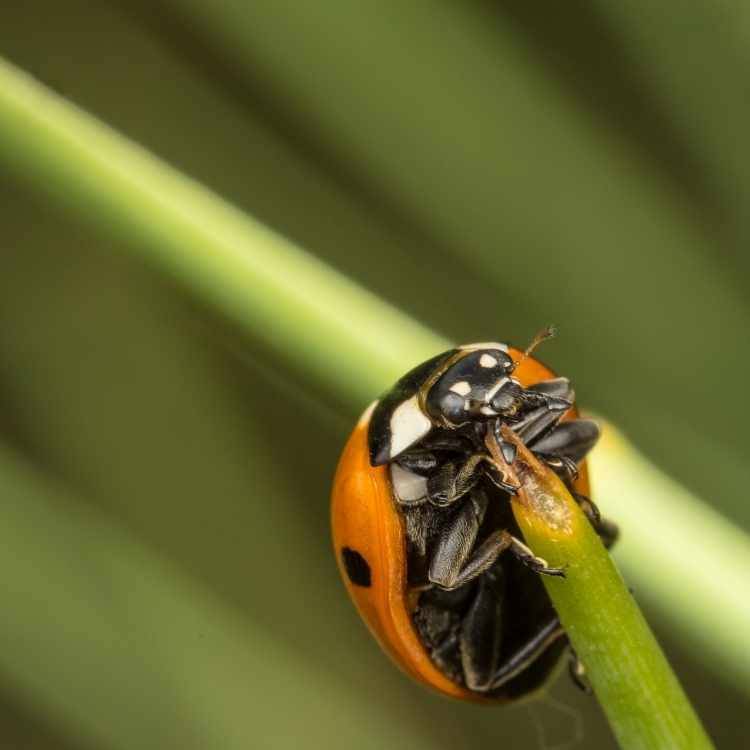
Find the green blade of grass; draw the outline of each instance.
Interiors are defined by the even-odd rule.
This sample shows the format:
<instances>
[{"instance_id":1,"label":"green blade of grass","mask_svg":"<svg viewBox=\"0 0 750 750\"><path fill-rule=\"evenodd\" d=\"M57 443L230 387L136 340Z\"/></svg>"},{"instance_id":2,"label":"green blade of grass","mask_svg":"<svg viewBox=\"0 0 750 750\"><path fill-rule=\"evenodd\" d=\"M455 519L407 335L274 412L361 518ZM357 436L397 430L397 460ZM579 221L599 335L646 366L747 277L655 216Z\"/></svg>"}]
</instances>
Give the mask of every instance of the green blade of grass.
<instances>
[{"instance_id":1,"label":"green blade of grass","mask_svg":"<svg viewBox=\"0 0 750 750\"><path fill-rule=\"evenodd\" d=\"M130 248L182 283L238 325L245 334L289 370L321 388L341 404L366 405L397 372L449 346L447 342L224 201L194 181L172 169L48 90L7 62L0 60L0 157L24 179L30 180L79 214L86 222L95 222L108 233L123 239Z\"/></svg>"},{"instance_id":2,"label":"green blade of grass","mask_svg":"<svg viewBox=\"0 0 750 750\"><path fill-rule=\"evenodd\" d=\"M551 566L565 568L565 579L544 575L544 583L572 645L585 666L587 676L608 718L620 745L626 750L662 750L667 747L685 750L705 750L713 747L651 631L602 543L563 483L550 468L538 461L509 428L503 427L503 437L517 446L518 460L506 470L522 488L512 502L515 517L530 548ZM494 452L499 461L503 460L499 447Z\"/></svg>"},{"instance_id":3,"label":"green blade of grass","mask_svg":"<svg viewBox=\"0 0 750 750\"><path fill-rule=\"evenodd\" d=\"M750 578L750 541L747 534L657 468L609 423L599 420L603 427L602 440L590 457L593 497L602 498L602 509L616 520L622 533L613 555L631 577L637 599L645 601L666 620L675 620L684 638L701 656L701 661L750 696L750 659L746 658L748 628L750 624L750 599L742 595Z\"/></svg>"}]
</instances>

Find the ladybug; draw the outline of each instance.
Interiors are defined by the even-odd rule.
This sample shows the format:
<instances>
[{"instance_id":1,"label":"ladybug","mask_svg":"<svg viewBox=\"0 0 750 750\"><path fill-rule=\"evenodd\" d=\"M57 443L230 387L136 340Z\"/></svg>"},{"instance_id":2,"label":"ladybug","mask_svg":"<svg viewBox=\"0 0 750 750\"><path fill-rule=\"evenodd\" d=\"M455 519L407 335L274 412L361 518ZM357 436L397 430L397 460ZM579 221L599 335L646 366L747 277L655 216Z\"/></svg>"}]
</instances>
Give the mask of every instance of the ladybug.
<instances>
[{"instance_id":1,"label":"ladybug","mask_svg":"<svg viewBox=\"0 0 750 750\"><path fill-rule=\"evenodd\" d=\"M382 647L409 676L445 695L468 701L502 703L529 696L546 684L568 649L568 643L539 575L565 576L563 569L550 567L521 541L508 498L518 490L486 449L485 437L491 429L508 464L515 459L515 447L498 436L500 425L508 425L535 454L562 477L607 547L616 539L617 527L602 518L591 500L584 458L600 436L596 422L578 417L571 384L530 355L537 343L553 334L548 330L537 336L525 352L500 343L472 343L441 353L411 370L362 414L343 451L334 479L332 495L332 527L334 547L342 578L359 612ZM583 667L571 660L571 674L576 677Z\"/></svg>"}]
</instances>

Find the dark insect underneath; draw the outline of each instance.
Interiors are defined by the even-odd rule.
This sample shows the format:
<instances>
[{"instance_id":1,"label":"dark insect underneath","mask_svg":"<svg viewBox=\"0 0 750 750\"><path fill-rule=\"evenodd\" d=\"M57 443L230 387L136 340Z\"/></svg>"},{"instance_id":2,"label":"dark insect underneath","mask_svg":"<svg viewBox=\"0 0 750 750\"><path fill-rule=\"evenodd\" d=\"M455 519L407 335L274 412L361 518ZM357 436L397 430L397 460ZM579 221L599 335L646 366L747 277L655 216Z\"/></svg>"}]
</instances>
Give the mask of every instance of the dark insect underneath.
<instances>
[{"instance_id":1,"label":"dark insect underneath","mask_svg":"<svg viewBox=\"0 0 750 750\"><path fill-rule=\"evenodd\" d=\"M381 646L401 668L417 680L451 697L480 702L506 702L530 695L544 685L570 648L539 575L564 575L560 569L550 567L521 541L508 497L518 489L485 447L488 434L495 435L506 463L513 464L516 448L499 436L499 427L507 424L529 449L563 479L607 547L615 542L617 527L600 517L589 495L585 456L600 436L595 422L579 418L570 381L556 375L529 354L548 333L542 333L525 352L497 343L470 344L442 353L411 370L365 412L352 433L339 462L332 495L332 523L335 550L345 584L360 613ZM580 675L580 665L572 658L572 675Z\"/></svg>"}]
</instances>

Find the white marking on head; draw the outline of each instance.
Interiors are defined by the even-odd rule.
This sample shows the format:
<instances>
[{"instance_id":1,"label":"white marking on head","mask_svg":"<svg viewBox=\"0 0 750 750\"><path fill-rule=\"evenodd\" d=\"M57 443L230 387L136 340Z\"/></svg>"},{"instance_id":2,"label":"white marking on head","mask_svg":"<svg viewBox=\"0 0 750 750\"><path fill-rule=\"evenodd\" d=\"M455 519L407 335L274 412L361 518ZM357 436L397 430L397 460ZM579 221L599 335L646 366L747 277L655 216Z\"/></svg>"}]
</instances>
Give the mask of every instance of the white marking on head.
<instances>
[{"instance_id":1,"label":"white marking on head","mask_svg":"<svg viewBox=\"0 0 750 750\"><path fill-rule=\"evenodd\" d=\"M490 368L497 367L498 363L497 359L488 353L483 353L479 361L480 366L486 368Z\"/></svg>"},{"instance_id":2,"label":"white marking on head","mask_svg":"<svg viewBox=\"0 0 750 750\"><path fill-rule=\"evenodd\" d=\"M472 389L470 384L466 381L461 381L451 386L449 390L454 393L460 396L465 396L469 394Z\"/></svg>"},{"instance_id":3,"label":"white marking on head","mask_svg":"<svg viewBox=\"0 0 750 750\"><path fill-rule=\"evenodd\" d=\"M393 458L408 448L429 432L432 426L431 420L420 410L417 395L401 403L393 412L390 422L391 439L390 452L390 457Z\"/></svg>"},{"instance_id":4,"label":"white marking on head","mask_svg":"<svg viewBox=\"0 0 750 750\"><path fill-rule=\"evenodd\" d=\"M405 469L395 462L391 464L391 478L395 494L401 503L411 505L417 504L427 499L427 478Z\"/></svg>"},{"instance_id":5,"label":"white marking on head","mask_svg":"<svg viewBox=\"0 0 750 750\"><path fill-rule=\"evenodd\" d=\"M506 377L504 377L499 379L497 383L487 392L486 397L486 401L489 402L502 387L508 382L513 379Z\"/></svg>"},{"instance_id":6,"label":"white marking on head","mask_svg":"<svg viewBox=\"0 0 750 750\"><path fill-rule=\"evenodd\" d=\"M495 342L481 342L479 343L473 343L459 346L459 349L464 350L475 350L479 349L498 350L505 352L509 351L506 344Z\"/></svg>"}]
</instances>

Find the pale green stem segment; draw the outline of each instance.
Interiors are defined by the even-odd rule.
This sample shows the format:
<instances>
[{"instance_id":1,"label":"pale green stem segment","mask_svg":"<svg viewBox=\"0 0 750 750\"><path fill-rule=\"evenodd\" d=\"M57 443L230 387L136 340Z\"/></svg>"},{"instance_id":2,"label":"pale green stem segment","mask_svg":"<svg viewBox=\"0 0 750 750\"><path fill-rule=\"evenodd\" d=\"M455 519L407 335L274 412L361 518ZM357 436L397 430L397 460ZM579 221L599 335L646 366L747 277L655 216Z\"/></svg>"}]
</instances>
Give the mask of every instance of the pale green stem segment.
<instances>
[{"instance_id":1,"label":"pale green stem segment","mask_svg":"<svg viewBox=\"0 0 750 750\"><path fill-rule=\"evenodd\" d=\"M351 413L362 407L411 366L450 346L446 341L306 253L45 88L7 62L0 60L0 159L37 189L42 189L90 223L96 224L190 291L192 295L237 324L245 336L288 369L330 393ZM561 604L563 615L582 656L596 675L607 674L598 664L609 664L633 670L634 684L642 689L637 665L658 650L629 598L625 620L609 623L604 598L587 595L582 598L590 606L568 609L575 601ZM578 591L574 581L591 579L589 593L617 577L606 556L590 554L598 540L585 532L577 543L583 547L565 560L571 565L569 581L549 585ZM639 490L621 501L633 509L633 534L649 524L649 487L638 481L621 483ZM630 709L615 691L607 692L607 679L596 677L597 692L605 707L622 717ZM717 609L736 613L732 593L724 586L712 586ZM648 695L677 684L664 662L659 680L648 689ZM723 534L725 529L697 505L695 523ZM654 713L662 723L675 712L663 713L660 706L682 693L678 690L654 699ZM607 640L614 650L601 652L596 628L605 632L611 624L620 641ZM684 608L678 604L662 611L684 633ZM719 650L724 670L744 656L744 651ZM651 576L649 568L634 558L631 572L637 583ZM731 621L738 639L750 625L740 614ZM617 503L604 496L600 501L615 518L618 514ZM612 681L625 685L628 675L613 670ZM682 560L674 554L664 564L679 570ZM693 565L700 565L701 548L691 550ZM560 548L553 545L549 558L557 561ZM701 635L704 643L712 637L709 630ZM707 747L677 744L672 747Z\"/></svg>"},{"instance_id":2,"label":"pale green stem segment","mask_svg":"<svg viewBox=\"0 0 750 750\"><path fill-rule=\"evenodd\" d=\"M395 375L449 347L448 342L242 212L52 92L9 63L0 59L0 159L37 187L42 187L88 222L95 223L185 286L228 318L285 369L332 395L339 405L362 408L392 382Z\"/></svg>"},{"instance_id":3,"label":"pale green stem segment","mask_svg":"<svg viewBox=\"0 0 750 750\"><path fill-rule=\"evenodd\" d=\"M504 428L503 437L516 445L519 457L512 467L506 466L508 472L522 487L512 504L514 514L526 541L535 553L551 566L565 568L565 579L544 575L544 583L572 645L585 667L587 676L607 716L620 745L625 750L663 750L668 747L683 750L705 750L713 746L644 618L604 546L563 483L551 469L536 459L511 430Z\"/></svg>"},{"instance_id":4,"label":"pale green stem segment","mask_svg":"<svg viewBox=\"0 0 750 750\"><path fill-rule=\"evenodd\" d=\"M699 650L703 664L746 694L750 694L750 655L748 651L748 633L750 629L750 598L746 594L750 577L750 539L744 531L668 476L646 458L611 424L598 417L603 436L588 460L592 484L592 493L604 515L611 515L621 529L621 536L613 551L614 557L632 583L636 598L666 621L672 620L692 649Z\"/></svg>"}]
</instances>

